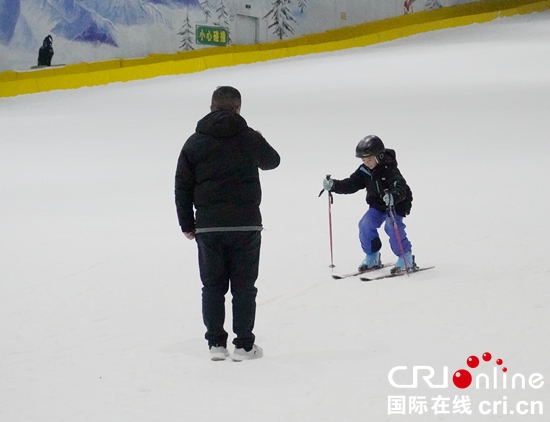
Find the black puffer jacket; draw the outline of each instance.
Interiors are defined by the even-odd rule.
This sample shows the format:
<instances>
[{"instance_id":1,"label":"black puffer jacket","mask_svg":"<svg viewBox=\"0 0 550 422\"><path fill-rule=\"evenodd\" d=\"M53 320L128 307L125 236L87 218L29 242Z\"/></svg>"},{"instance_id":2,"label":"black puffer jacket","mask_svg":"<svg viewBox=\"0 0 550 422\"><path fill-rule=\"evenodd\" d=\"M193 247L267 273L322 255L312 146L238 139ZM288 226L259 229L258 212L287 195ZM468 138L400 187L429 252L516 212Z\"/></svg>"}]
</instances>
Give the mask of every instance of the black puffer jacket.
<instances>
[{"instance_id":1,"label":"black puffer jacket","mask_svg":"<svg viewBox=\"0 0 550 422\"><path fill-rule=\"evenodd\" d=\"M210 113L198 122L196 132L185 142L178 161L175 182L175 197L179 223L183 232L190 232L196 229L223 229L239 227L261 227L262 221L260 212L261 192L258 168L268 170L276 168L280 162L280 156L259 133L248 127L244 118L233 112L221 110ZM197 211L194 217L193 205Z\"/></svg>"},{"instance_id":2,"label":"black puffer jacket","mask_svg":"<svg viewBox=\"0 0 550 422\"><path fill-rule=\"evenodd\" d=\"M385 211L387 207L382 199L385 194L386 188L393 195L395 204L395 210L398 215L405 216L409 214L412 206L412 192L399 170L397 166L396 155L395 151L391 149L386 149L382 161L372 170L368 169L363 163L348 179L338 180L334 180L334 184L331 191L340 194L351 194L366 188L367 192L366 200L369 205L381 211Z\"/></svg>"}]
</instances>

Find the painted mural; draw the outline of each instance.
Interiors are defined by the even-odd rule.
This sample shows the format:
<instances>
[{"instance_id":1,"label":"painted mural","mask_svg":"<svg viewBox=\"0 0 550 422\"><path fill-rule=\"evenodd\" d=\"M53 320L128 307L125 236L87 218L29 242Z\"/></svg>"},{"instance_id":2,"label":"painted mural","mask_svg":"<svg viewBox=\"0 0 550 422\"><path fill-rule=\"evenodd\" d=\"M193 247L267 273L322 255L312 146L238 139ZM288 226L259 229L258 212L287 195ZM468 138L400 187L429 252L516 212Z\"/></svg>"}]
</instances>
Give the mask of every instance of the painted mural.
<instances>
[{"instance_id":1,"label":"painted mural","mask_svg":"<svg viewBox=\"0 0 550 422\"><path fill-rule=\"evenodd\" d=\"M51 65L57 65L106 60L117 58L136 58L155 53L167 53L234 44L245 44L275 41L345 26L397 16L403 14L455 5L475 0L307 0L0 0L0 70L24 70L38 65L39 49L48 41L52 50Z\"/></svg>"}]
</instances>

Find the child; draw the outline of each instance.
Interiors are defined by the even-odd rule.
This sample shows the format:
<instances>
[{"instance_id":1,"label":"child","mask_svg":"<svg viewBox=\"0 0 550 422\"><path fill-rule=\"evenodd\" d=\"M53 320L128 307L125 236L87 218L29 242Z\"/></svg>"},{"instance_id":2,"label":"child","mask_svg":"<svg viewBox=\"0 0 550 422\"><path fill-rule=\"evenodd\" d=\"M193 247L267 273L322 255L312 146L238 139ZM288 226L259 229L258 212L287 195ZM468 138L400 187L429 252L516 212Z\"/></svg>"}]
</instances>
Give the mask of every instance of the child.
<instances>
[{"instance_id":1,"label":"child","mask_svg":"<svg viewBox=\"0 0 550 422\"><path fill-rule=\"evenodd\" d=\"M380 252L382 244L377 230L385 222L384 228L389 237L391 249L398 258L394 267L390 272L395 273L414 270L416 267L411 250L411 243L408 239L405 230L404 217L409 214L412 206L412 192L398 169L395 150L386 149L380 138L374 135L369 135L362 139L356 147L356 157L361 158L363 163L349 178L341 180L335 180L328 177L323 180L323 188L328 191L339 194L352 194L365 187L367 191L366 201L369 205L369 209L359 222L359 235L361 246L366 255L359 268L360 272L382 267ZM394 219L397 227L398 236L394 224Z\"/></svg>"}]
</instances>

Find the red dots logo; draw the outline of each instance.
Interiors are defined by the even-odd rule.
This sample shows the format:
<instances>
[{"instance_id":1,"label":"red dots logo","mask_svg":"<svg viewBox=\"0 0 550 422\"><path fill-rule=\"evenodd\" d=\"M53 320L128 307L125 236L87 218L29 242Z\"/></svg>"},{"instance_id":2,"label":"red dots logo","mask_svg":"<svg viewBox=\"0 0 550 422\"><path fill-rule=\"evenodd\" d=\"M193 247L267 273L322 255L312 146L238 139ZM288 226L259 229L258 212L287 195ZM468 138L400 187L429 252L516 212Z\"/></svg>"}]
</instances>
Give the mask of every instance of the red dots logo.
<instances>
[{"instance_id":1,"label":"red dots logo","mask_svg":"<svg viewBox=\"0 0 550 422\"><path fill-rule=\"evenodd\" d=\"M462 389L466 388L471 384L472 380L472 376L469 371L462 369L457 371L456 371L453 376L453 382L455 386Z\"/></svg>"},{"instance_id":2,"label":"red dots logo","mask_svg":"<svg viewBox=\"0 0 550 422\"><path fill-rule=\"evenodd\" d=\"M476 368L479 364L479 359L475 356L470 356L467 360L467 365L471 368Z\"/></svg>"},{"instance_id":3,"label":"red dots logo","mask_svg":"<svg viewBox=\"0 0 550 422\"><path fill-rule=\"evenodd\" d=\"M471 374L468 370L464 369L460 369L454 373L453 378L453 382L456 387L462 389L468 388L471 385L473 378ZM473 355L468 357L466 361L468 368L474 369L478 367L480 363L479 357ZM482 360L486 362L490 362L492 358L491 353L487 352L482 355ZM503 364L503 360L497 358L496 363L499 367ZM507 368L503 366L502 371L507 373Z\"/></svg>"}]
</instances>

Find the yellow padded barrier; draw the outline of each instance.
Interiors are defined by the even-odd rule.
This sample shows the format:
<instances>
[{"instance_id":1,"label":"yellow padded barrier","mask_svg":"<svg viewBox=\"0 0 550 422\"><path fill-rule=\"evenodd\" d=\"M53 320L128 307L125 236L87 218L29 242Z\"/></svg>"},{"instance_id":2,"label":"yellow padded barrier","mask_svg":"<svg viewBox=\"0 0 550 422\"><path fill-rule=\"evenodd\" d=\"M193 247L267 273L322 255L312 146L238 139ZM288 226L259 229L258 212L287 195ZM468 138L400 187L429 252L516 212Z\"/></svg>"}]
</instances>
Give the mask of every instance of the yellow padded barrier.
<instances>
[{"instance_id":1,"label":"yellow padded barrier","mask_svg":"<svg viewBox=\"0 0 550 422\"><path fill-rule=\"evenodd\" d=\"M199 72L206 69L252 63L300 55L325 52L365 46L435 30L491 21L497 18L550 10L550 0L484 0L478 2L410 14L384 20L331 30L322 33L306 35L289 40L253 45L235 45L168 54L153 54L147 57L134 59L127 58L90 63L82 63L23 72L13 71L0 72L0 97L5 97L42 92L59 89L69 89L151 78L159 76Z\"/></svg>"}]
</instances>

